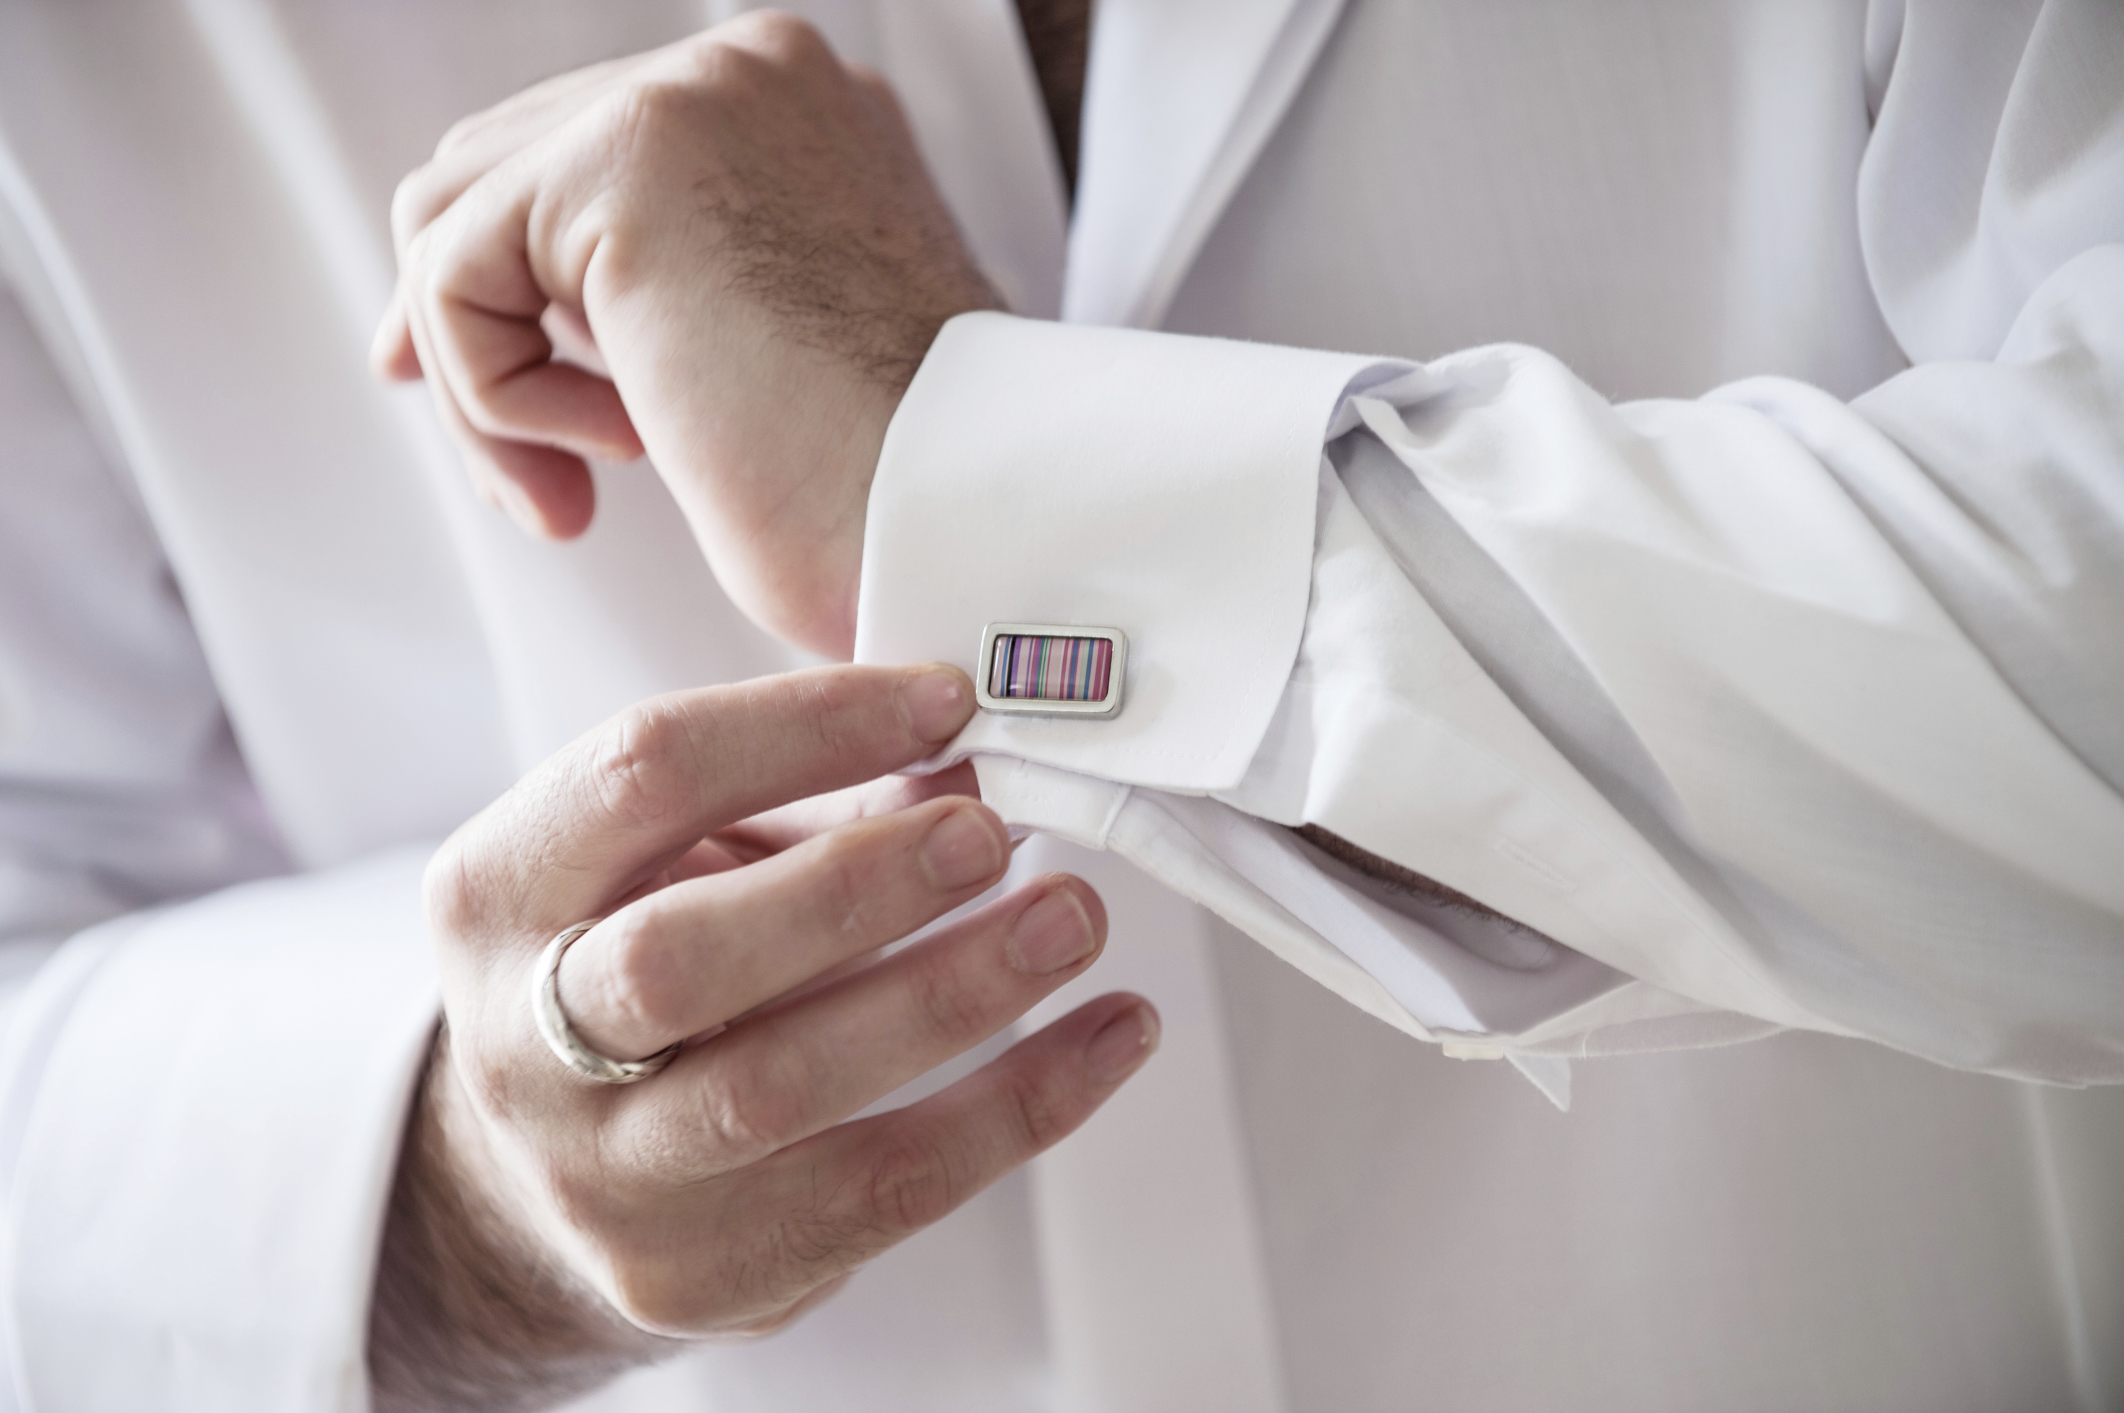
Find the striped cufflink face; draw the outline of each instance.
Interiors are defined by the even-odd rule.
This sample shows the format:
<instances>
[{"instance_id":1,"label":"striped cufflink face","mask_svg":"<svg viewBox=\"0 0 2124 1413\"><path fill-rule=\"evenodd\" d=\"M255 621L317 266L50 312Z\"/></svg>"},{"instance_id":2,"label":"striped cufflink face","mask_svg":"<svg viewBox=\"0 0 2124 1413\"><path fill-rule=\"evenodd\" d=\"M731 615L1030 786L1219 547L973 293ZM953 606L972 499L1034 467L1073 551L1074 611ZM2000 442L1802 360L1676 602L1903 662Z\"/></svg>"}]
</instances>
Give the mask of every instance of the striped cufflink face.
<instances>
[{"instance_id":1,"label":"striped cufflink face","mask_svg":"<svg viewBox=\"0 0 2124 1413\"><path fill-rule=\"evenodd\" d=\"M997 622L984 629L976 679L978 706L990 712L1063 716L1112 717L1121 709L1127 642L1119 629Z\"/></svg>"}]
</instances>

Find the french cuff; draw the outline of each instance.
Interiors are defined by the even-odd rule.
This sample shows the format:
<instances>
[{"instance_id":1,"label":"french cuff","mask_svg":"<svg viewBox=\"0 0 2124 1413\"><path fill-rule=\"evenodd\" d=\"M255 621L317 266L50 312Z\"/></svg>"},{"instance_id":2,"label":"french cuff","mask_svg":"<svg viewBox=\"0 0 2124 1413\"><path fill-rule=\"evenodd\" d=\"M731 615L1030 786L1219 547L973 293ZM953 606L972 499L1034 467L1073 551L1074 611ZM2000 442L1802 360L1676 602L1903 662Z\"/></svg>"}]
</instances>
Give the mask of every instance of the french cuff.
<instances>
[{"instance_id":1,"label":"french cuff","mask_svg":"<svg viewBox=\"0 0 2124 1413\"><path fill-rule=\"evenodd\" d=\"M40 1055L15 1055L9 1088L33 1087L7 1214L5 1301L19 1383L33 1408L212 1408L229 1413L366 1409L365 1342L374 1260L406 1108L436 1021L437 988L419 904L424 849L400 851L338 870L240 887L156 914L132 916L73 940L47 971L57 980L46 995L26 995L21 1023L49 1038ZM78 947L93 968L57 966Z\"/></svg>"},{"instance_id":2,"label":"french cuff","mask_svg":"<svg viewBox=\"0 0 2124 1413\"><path fill-rule=\"evenodd\" d=\"M858 613L857 662L953 662L985 682L979 657L985 629L996 623L1115 629L1126 635L1125 678L1118 715L1101 719L979 713L949 750L952 757L988 751L1134 785L1195 794L1232 787L1242 778L1275 711L1304 631L1312 569L1315 507L1323 444L1347 394L1404 373L1406 366L1364 357L1131 330L1065 325L982 312L952 319L939 334L888 429L870 497Z\"/></svg>"}]
</instances>

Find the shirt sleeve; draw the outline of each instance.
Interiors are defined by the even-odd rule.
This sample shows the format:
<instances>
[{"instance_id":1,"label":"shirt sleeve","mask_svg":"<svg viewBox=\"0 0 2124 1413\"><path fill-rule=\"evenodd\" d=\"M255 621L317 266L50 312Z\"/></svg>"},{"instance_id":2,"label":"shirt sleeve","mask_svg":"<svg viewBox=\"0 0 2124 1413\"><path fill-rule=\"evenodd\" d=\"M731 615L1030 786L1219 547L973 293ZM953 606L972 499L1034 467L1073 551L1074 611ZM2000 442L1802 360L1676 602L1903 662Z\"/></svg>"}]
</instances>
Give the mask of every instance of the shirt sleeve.
<instances>
[{"instance_id":1,"label":"shirt sleeve","mask_svg":"<svg viewBox=\"0 0 2124 1413\"><path fill-rule=\"evenodd\" d=\"M1099 331L1118 380L1046 360L1086 332L971 315L948 328L902 406L873 493L858 644L865 655L973 661L984 620L1111 626L1129 633L1127 699L1114 722L981 716L957 744L1009 819L1123 851L1378 1016L1466 1052L1551 1057L1731 1040L1785 1025L1867 1037L1949 1065L2068 1083L2124 1080L2124 717L2124 132L2124 22L2113 8L2048 6L1998 60L2000 33L1888 16L1872 37L1879 120L1860 175L1862 236L1876 297L1914 366L1849 404L1791 379L1752 379L1692 400L1610 404L1539 349L1486 347L1413 369L1151 333ZM1532 928L1531 933L1388 892L1278 827L1311 822ZM1231 526L1272 512L1305 529L1307 574ZM1139 748L1152 739L1196 748L1189 770Z\"/></svg>"},{"instance_id":2,"label":"shirt sleeve","mask_svg":"<svg viewBox=\"0 0 2124 1413\"><path fill-rule=\"evenodd\" d=\"M41 1410L191 1407L240 1410L365 1408L364 1353L371 1270L405 1108L434 1024L437 990L417 902L424 850L407 850L327 873L257 882L290 866L245 770L203 653L154 536L17 305L0 292L0 914L0 1406Z\"/></svg>"},{"instance_id":3,"label":"shirt sleeve","mask_svg":"<svg viewBox=\"0 0 2124 1413\"><path fill-rule=\"evenodd\" d=\"M240 886L152 913L129 914L72 937L40 971L13 1011L0 1053L0 1198L5 1205L4 1305L15 1383L36 1413L114 1408L357 1413L368 1406L365 1355L374 1263L406 1110L436 1022L437 989L417 899L427 850L416 847L325 871Z\"/></svg>"}]
</instances>

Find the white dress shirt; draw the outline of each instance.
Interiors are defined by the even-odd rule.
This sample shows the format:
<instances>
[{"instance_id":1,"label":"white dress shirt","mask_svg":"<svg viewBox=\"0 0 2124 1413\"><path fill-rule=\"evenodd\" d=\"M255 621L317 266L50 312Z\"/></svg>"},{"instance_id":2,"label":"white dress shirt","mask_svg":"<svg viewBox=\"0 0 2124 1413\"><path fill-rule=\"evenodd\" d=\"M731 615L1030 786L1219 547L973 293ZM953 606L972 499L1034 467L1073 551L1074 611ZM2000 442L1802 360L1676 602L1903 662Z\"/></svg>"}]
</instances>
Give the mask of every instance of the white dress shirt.
<instances>
[{"instance_id":1,"label":"white dress shirt","mask_svg":"<svg viewBox=\"0 0 2124 1413\"><path fill-rule=\"evenodd\" d=\"M1008 4L845 2L801 8L894 80L968 241L1019 312L951 325L892 426L866 547L862 650L965 661L988 620L1106 623L1132 635L1130 701L1111 724L982 719L966 734L988 797L1109 897L1115 940L1088 984L1145 988L1166 1014L1166 1049L1072 1141L893 1254L790 1334L623 1380L596 1407L1107 1409L2110 1407L2124 1394L2124 1230L2111 1209L2124 1140L2117 1090L2060 1091L1944 1067L2073 1082L2118 1078L2118 472L2120 40L2113 6L1391 4L1389 0L1104 0L1072 223ZM601 470L599 525L577 546L531 545L472 502L417 393L369 384L361 355L388 282L388 189L450 120L551 71L685 33L697 6L150 4L110 16L50 0L0 9L0 239L25 316L0 319L8 426L9 509L0 624L8 926L22 939L0 1065L8 1354L29 1407L359 1408L367 1278L404 1100L434 1009L414 886L423 849L537 758L631 699L792 662L734 614L646 471ZM1315 821L1539 928L1538 936L1415 907L1324 862L1280 826ZM1460 1055L1507 1055L1570 1111L1362 1016L1336 995Z\"/></svg>"}]
</instances>

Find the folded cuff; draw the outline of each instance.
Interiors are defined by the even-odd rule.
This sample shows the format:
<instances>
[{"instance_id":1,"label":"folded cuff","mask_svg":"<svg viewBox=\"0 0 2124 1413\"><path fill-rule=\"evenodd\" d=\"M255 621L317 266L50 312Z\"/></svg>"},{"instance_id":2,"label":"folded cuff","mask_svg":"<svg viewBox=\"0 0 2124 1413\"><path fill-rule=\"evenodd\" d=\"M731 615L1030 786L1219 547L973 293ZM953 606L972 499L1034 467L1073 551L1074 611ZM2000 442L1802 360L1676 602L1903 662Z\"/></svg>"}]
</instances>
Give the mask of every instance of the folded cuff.
<instances>
[{"instance_id":1,"label":"folded cuff","mask_svg":"<svg viewBox=\"0 0 2124 1413\"><path fill-rule=\"evenodd\" d=\"M1120 629L1129 641L1120 715L1100 720L977 714L951 752L991 751L1122 782L1193 794L1230 787L1242 777L1274 713L1305 628L1323 441L1347 391L1402 370L1365 357L1140 331L1055 324L986 313L960 316L942 330L890 426L870 498L855 653L861 662L948 661L974 672L984 626L1001 621Z\"/></svg>"},{"instance_id":2,"label":"folded cuff","mask_svg":"<svg viewBox=\"0 0 2124 1413\"><path fill-rule=\"evenodd\" d=\"M401 851L333 871L236 888L153 916L126 918L91 974L54 997L24 999L53 1041L42 1056L16 1058L40 1068L13 1182L4 1285L19 1380L32 1408L201 1407L232 1413L366 1408L365 1335L375 1253L406 1106L438 1012L436 982L419 906L424 849Z\"/></svg>"}]
</instances>

